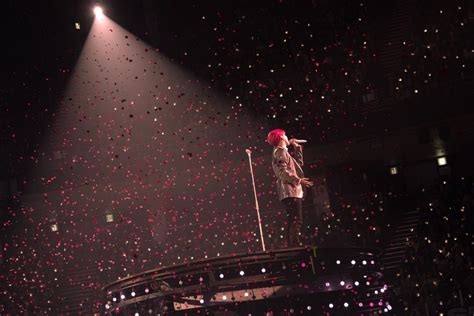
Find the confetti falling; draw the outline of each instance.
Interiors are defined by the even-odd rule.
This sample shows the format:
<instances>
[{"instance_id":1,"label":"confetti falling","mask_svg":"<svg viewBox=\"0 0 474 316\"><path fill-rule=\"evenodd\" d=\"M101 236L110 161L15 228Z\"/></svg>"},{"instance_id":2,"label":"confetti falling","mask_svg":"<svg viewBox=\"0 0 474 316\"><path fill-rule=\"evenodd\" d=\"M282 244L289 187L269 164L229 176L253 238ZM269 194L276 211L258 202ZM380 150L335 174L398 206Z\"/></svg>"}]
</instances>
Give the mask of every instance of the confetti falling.
<instances>
[{"instance_id":1,"label":"confetti falling","mask_svg":"<svg viewBox=\"0 0 474 316\"><path fill-rule=\"evenodd\" d=\"M18 179L19 192L2 211L1 291L4 298L0 304L0 311L16 314L48 312L54 313L61 303L69 304L62 290L72 285L99 291L106 282L152 268L239 252L253 252L259 249L258 232L245 149L253 150L258 195L262 209L265 235L271 247L281 247L285 215L275 195L268 151L264 139L270 128L288 126L293 135L307 135L312 144L327 144L344 136L363 134L368 123L367 113L384 93L399 100L407 100L432 93L447 81L456 82L468 78L473 59L471 23L473 10L463 1L433 5L418 1L424 15L413 26L414 33L404 34L401 43L401 62L393 70L394 81L387 93L378 85L381 75L374 3L369 1L327 3L305 2L296 6L285 1L273 1L271 6L226 8L179 4L185 23L156 15L145 32L136 31L132 22L122 24L107 17L101 22L67 20L70 16L57 18L53 25L70 29L62 34L48 24L44 30L35 30L35 38L30 45L8 38L14 47L8 50L5 82L13 81L12 90L1 90L1 107L12 121L1 126L3 136L13 149L4 160L10 173ZM386 197L365 192L350 198L342 195L334 184L325 183L331 186L331 206L306 223L306 241L327 245L379 247L384 229L388 224L385 214L390 212ZM431 240L426 254L441 262L438 274L451 265L468 267L473 260L466 240L473 237L465 230L437 241L428 230L418 244L410 245L413 259L420 247ZM443 215L447 207L466 212L444 218L427 216L425 220L446 230L446 221L460 221L469 211L468 204L457 203L435 210ZM306 166L308 173L324 182L319 168L327 162L314 159ZM37 49L40 53L23 67L18 52ZM429 275L438 283L456 292L448 276ZM418 288L413 271L403 271L403 282L409 282L409 288ZM80 278L72 277L69 272L81 266L93 267ZM308 192L306 213L317 199L317 192ZM27 14L27 23L39 22ZM440 259L450 250L448 262Z\"/></svg>"}]
</instances>

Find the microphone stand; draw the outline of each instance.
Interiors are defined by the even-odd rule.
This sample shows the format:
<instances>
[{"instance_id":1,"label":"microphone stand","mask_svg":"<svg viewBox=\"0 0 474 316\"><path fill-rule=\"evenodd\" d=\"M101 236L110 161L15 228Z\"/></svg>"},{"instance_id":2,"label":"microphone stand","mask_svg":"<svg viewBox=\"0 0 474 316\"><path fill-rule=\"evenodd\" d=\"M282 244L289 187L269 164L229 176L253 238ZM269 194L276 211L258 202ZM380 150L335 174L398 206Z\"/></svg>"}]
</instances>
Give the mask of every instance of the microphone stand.
<instances>
[{"instance_id":1,"label":"microphone stand","mask_svg":"<svg viewBox=\"0 0 474 316\"><path fill-rule=\"evenodd\" d=\"M254 177L253 170L252 166L251 153L250 149L246 149L246 153L248 154L250 170L253 188L254 194L256 213L257 211L257 216L260 234L262 249L265 253L266 249L264 239L262 226L259 208L259 206L256 189Z\"/></svg>"}]
</instances>

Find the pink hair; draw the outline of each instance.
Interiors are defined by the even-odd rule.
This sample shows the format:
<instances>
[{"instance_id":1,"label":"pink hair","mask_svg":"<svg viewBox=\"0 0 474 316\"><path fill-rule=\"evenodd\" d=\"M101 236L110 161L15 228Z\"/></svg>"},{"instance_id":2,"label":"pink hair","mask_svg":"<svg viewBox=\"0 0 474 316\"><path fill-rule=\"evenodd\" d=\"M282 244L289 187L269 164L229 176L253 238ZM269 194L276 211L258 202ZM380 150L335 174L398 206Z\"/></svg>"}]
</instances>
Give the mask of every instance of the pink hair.
<instances>
[{"instance_id":1,"label":"pink hair","mask_svg":"<svg viewBox=\"0 0 474 316\"><path fill-rule=\"evenodd\" d=\"M285 135L285 131L281 129L275 129L271 131L270 131L267 136L267 142L271 145L273 146L277 146L280 141L282 136Z\"/></svg>"}]
</instances>

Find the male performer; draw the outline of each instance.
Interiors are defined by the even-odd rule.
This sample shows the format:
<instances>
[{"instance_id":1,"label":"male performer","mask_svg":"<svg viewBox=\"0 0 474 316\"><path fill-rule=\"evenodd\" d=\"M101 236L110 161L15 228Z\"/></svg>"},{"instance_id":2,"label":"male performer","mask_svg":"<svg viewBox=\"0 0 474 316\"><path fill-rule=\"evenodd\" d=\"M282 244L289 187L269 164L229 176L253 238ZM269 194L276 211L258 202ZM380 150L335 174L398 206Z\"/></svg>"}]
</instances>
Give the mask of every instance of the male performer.
<instances>
[{"instance_id":1,"label":"male performer","mask_svg":"<svg viewBox=\"0 0 474 316\"><path fill-rule=\"evenodd\" d=\"M309 187L313 185L312 181L305 177L302 169L303 163L303 159L302 146L298 144L297 139L292 139L288 140L284 130L280 129L276 129L269 132L267 138L267 142L274 147L272 157L272 166L277 179L276 183L278 196L283 203L287 214L287 238L286 242L288 247L301 246L302 244L301 236L302 218L302 206L303 190L302 186ZM287 146L292 145L294 149L293 156L289 154Z\"/></svg>"}]
</instances>

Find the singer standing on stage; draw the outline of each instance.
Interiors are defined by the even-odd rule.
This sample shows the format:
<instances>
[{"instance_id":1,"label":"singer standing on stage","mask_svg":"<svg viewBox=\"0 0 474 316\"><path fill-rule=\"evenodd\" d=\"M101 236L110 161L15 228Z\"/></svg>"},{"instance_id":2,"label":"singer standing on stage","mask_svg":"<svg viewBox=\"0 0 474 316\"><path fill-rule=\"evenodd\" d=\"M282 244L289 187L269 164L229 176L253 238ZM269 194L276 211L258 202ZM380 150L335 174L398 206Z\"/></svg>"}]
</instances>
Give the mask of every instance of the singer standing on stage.
<instances>
[{"instance_id":1,"label":"singer standing on stage","mask_svg":"<svg viewBox=\"0 0 474 316\"><path fill-rule=\"evenodd\" d=\"M287 216L287 237L286 242L288 247L302 246L301 233L301 229L303 224L302 219L302 212L303 186L311 187L314 183L305 177L302 169L303 163L303 147L298 143L296 139L292 139L288 140L284 130L280 129L276 129L269 132L267 138L267 142L273 146L272 161L272 167L277 178L276 183L278 196L284 205ZM292 156L288 151L288 145L292 145L294 150Z\"/></svg>"}]
</instances>

